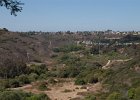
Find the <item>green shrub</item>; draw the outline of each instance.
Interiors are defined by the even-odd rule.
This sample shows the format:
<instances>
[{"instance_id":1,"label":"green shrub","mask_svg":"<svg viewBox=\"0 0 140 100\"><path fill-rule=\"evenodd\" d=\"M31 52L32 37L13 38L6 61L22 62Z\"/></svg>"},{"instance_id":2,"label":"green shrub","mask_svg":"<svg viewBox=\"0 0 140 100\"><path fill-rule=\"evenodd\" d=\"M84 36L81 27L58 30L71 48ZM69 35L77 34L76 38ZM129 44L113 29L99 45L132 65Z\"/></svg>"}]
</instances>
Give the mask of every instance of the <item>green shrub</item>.
<instances>
[{"instance_id":1,"label":"green shrub","mask_svg":"<svg viewBox=\"0 0 140 100\"><path fill-rule=\"evenodd\" d=\"M45 73L46 77L57 77L58 76L58 72L56 71L49 71Z\"/></svg>"},{"instance_id":2,"label":"green shrub","mask_svg":"<svg viewBox=\"0 0 140 100\"><path fill-rule=\"evenodd\" d=\"M41 99L38 100L50 100L50 99L46 94L42 93L43 94L40 94L37 96Z\"/></svg>"},{"instance_id":3,"label":"green shrub","mask_svg":"<svg viewBox=\"0 0 140 100\"><path fill-rule=\"evenodd\" d=\"M48 96L45 94L40 94L36 95L31 93L27 93L20 91L2 91L4 92L0 92L0 100L50 100Z\"/></svg>"},{"instance_id":4,"label":"green shrub","mask_svg":"<svg viewBox=\"0 0 140 100\"><path fill-rule=\"evenodd\" d=\"M18 94L19 93L8 91L4 91L6 92L2 92L0 95L0 100L21 100L22 97Z\"/></svg>"},{"instance_id":5,"label":"green shrub","mask_svg":"<svg viewBox=\"0 0 140 100\"><path fill-rule=\"evenodd\" d=\"M18 78L19 82L22 84L29 84L30 82L30 81L27 75L20 75Z\"/></svg>"},{"instance_id":6,"label":"green shrub","mask_svg":"<svg viewBox=\"0 0 140 100\"><path fill-rule=\"evenodd\" d=\"M87 83L82 79L76 79L75 82L76 85L83 85Z\"/></svg>"},{"instance_id":7,"label":"green shrub","mask_svg":"<svg viewBox=\"0 0 140 100\"><path fill-rule=\"evenodd\" d=\"M77 76L80 72L80 67L76 67L71 66L67 67L64 67L66 68L60 69L58 71L58 77L65 78L69 78L67 77L73 78Z\"/></svg>"},{"instance_id":8,"label":"green shrub","mask_svg":"<svg viewBox=\"0 0 140 100\"><path fill-rule=\"evenodd\" d=\"M106 100L121 100L121 97L120 93L114 92L112 93L108 96Z\"/></svg>"},{"instance_id":9,"label":"green shrub","mask_svg":"<svg viewBox=\"0 0 140 100\"><path fill-rule=\"evenodd\" d=\"M90 49L90 53L93 54L99 54L99 48L97 47L93 47Z\"/></svg>"},{"instance_id":10,"label":"green shrub","mask_svg":"<svg viewBox=\"0 0 140 100\"><path fill-rule=\"evenodd\" d=\"M108 53L108 56L113 57L117 57L118 55L119 54L113 51L112 51Z\"/></svg>"},{"instance_id":11,"label":"green shrub","mask_svg":"<svg viewBox=\"0 0 140 100\"><path fill-rule=\"evenodd\" d=\"M88 76L86 80L87 80L88 83L97 83L98 82L98 78L97 78L92 75Z\"/></svg>"},{"instance_id":12,"label":"green shrub","mask_svg":"<svg viewBox=\"0 0 140 100\"><path fill-rule=\"evenodd\" d=\"M135 100L140 100L140 87L137 87L135 90Z\"/></svg>"},{"instance_id":13,"label":"green shrub","mask_svg":"<svg viewBox=\"0 0 140 100\"><path fill-rule=\"evenodd\" d=\"M79 68L79 66L80 58L79 58L75 56L67 55L66 54L64 55L60 58L60 62L70 66L77 66L77 64Z\"/></svg>"},{"instance_id":14,"label":"green shrub","mask_svg":"<svg viewBox=\"0 0 140 100\"><path fill-rule=\"evenodd\" d=\"M34 65L30 66L31 72L34 73L38 74L39 75L43 73L45 73L49 70L48 69L45 64L40 64L42 65Z\"/></svg>"},{"instance_id":15,"label":"green shrub","mask_svg":"<svg viewBox=\"0 0 140 100\"><path fill-rule=\"evenodd\" d=\"M128 90L128 98L130 99L134 99L135 95L135 90L136 89L132 88Z\"/></svg>"},{"instance_id":16,"label":"green shrub","mask_svg":"<svg viewBox=\"0 0 140 100\"><path fill-rule=\"evenodd\" d=\"M33 95L25 99L28 100L50 100L50 98L45 94L40 94L36 95Z\"/></svg>"},{"instance_id":17,"label":"green shrub","mask_svg":"<svg viewBox=\"0 0 140 100\"><path fill-rule=\"evenodd\" d=\"M40 73L39 79L47 79L48 78L46 74L42 73L41 75Z\"/></svg>"},{"instance_id":18,"label":"green shrub","mask_svg":"<svg viewBox=\"0 0 140 100\"><path fill-rule=\"evenodd\" d=\"M10 84L8 79L4 79L6 80L1 80L0 83L0 89L3 89L10 88Z\"/></svg>"},{"instance_id":19,"label":"green shrub","mask_svg":"<svg viewBox=\"0 0 140 100\"><path fill-rule=\"evenodd\" d=\"M29 100L40 100L40 99L37 95L34 95L25 99Z\"/></svg>"},{"instance_id":20,"label":"green shrub","mask_svg":"<svg viewBox=\"0 0 140 100\"><path fill-rule=\"evenodd\" d=\"M11 79L9 82L11 88L15 88L20 86L20 82L16 79Z\"/></svg>"},{"instance_id":21,"label":"green shrub","mask_svg":"<svg viewBox=\"0 0 140 100\"><path fill-rule=\"evenodd\" d=\"M53 52L57 52L55 53L60 52L60 48L53 48Z\"/></svg>"},{"instance_id":22,"label":"green shrub","mask_svg":"<svg viewBox=\"0 0 140 100\"><path fill-rule=\"evenodd\" d=\"M22 61L19 60L21 59L6 59L6 61L5 59L0 67L0 77L3 78L14 78L14 77L22 74L26 74L27 73L28 74L30 70L29 69L26 65L26 63Z\"/></svg>"},{"instance_id":23,"label":"green shrub","mask_svg":"<svg viewBox=\"0 0 140 100\"><path fill-rule=\"evenodd\" d=\"M38 79L38 75L36 73L33 73L29 74L29 80L32 81L36 81Z\"/></svg>"},{"instance_id":24,"label":"green shrub","mask_svg":"<svg viewBox=\"0 0 140 100\"><path fill-rule=\"evenodd\" d=\"M41 82L38 87L39 90L44 91L48 89L45 82Z\"/></svg>"},{"instance_id":25,"label":"green shrub","mask_svg":"<svg viewBox=\"0 0 140 100\"><path fill-rule=\"evenodd\" d=\"M91 95L86 96L84 100L96 100L96 96L89 94Z\"/></svg>"}]
</instances>

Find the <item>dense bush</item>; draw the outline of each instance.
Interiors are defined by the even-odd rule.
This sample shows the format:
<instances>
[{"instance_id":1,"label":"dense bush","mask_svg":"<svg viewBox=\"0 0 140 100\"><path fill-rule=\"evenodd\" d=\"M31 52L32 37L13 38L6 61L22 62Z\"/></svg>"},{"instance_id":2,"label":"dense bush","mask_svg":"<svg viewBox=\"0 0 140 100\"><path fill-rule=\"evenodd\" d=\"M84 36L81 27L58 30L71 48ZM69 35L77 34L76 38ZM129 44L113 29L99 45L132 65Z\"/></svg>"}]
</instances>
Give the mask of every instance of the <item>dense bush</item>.
<instances>
[{"instance_id":1,"label":"dense bush","mask_svg":"<svg viewBox=\"0 0 140 100\"><path fill-rule=\"evenodd\" d=\"M64 63L68 65L74 65L80 61L80 58L76 57L77 56L73 56L66 54L65 54L60 58L59 62Z\"/></svg>"},{"instance_id":2,"label":"dense bush","mask_svg":"<svg viewBox=\"0 0 140 100\"><path fill-rule=\"evenodd\" d=\"M128 90L128 98L130 99L134 99L135 95L135 90L136 89L132 88Z\"/></svg>"},{"instance_id":3,"label":"dense bush","mask_svg":"<svg viewBox=\"0 0 140 100\"><path fill-rule=\"evenodd\" d=\"M0 89L13 88L19 87L20 85L20 83L18 79L2 79L4 80L0 80Z\"/></svg>"},{"instance_id":4,"label":"dense bush","mask_svg":"<svg viewBox=\"0 0 140 100\"><path fill-rule=\"evenodd\" d=\"M15 88L20 86L20 83L18 79L10 79L9 81L9 85L11 88Z\"/></svg>"},{"instance_id":5,"label":"dense bush","mask_svg":"<svg viewBox=\"0 0 140 100\"><path fill-rule=\"evenodd\" d=\"M66 67L62 69L59 69L58 72L58 77L65 78L71 77L72 78L76 77L80 72L81 67Z\"/></svg>"},{"instance_id":6,"label":"dense bush","mask_svg":"<svg viewBox=\"0 0 140 100\"><path fill-rule=\"evenodd\" d=\"M43 73L47 73L45 72L49 70L48 69L45 64L40 64L42 65L31 65L30 68L32 73L35 73L39 75Z\"/></svg>"},{"instance_id":7,"label":"dense bush","mask_svg":"<svg viewBox=\"0 0 140 100\"><path fill-rule=\"evenodd\" d=\"M86 84L89 83L97 83L99 81L97 77L94 76L94 73L85 74L85 76L82 76L81 72L77 78L76 76L76 79L75 84L80 85ZM83 73L83 75L84 75L84 74Z\"/></svg>"},{"instance_id":8,"label":"dense bush","mask_svg":"<svg viewBox=\"0 0 140 100\"><path fill-rule=\"evenodd\" d=\"M86 84L85 80L81 79L76 79L75 82L76 85L82 85Z\"/></svg>"},{"instance_id":9,"label":"dense bush","mask_svg":"<svg viewBox=\"0 0 140 100\"><path fill-rule=\"evenodd\" d=\"M24 75L20 75L18 78L19 82L22 84L29 84L30 82L29 78L27 77L29 76L22 74Z\"/></svg>"},{"instance_id":10,"label":"dense bush","mask_svg":"<svg viewBox=\"0 0 140 100\"><path fill-rule=\"evenodd\" d=\"M29 80L32 81L36 81L37 80L39 76L35 73L31 73L30 75L29 73Z\"/></svg>"},{"instance_id":11,"label":"dense bush","mask_svg":"<svg viewBox=\"0 0 140 100\"><path fill-rule=\"evenodd\" d=\"M27 100L50 100L50 98L45 94L37 94L39 95L34 95L30 97L27 98Z\"/></svg>"},{"instance_id":12,"label":"dense bush","mask_svg":"<svg viewBox=\"0 0 140 100\"><path fill-rule=\"evenodd\" d=\"M0 80L0 90L7 88L11 87L10 86L9 81L8 79L2 79L4 80Z\"/></svg>"},{"instance_id":13,"label":"dense bush","mask_svg":"<svg viewBox=\"0 0 140 100\"><path fill-rule=\"evenodd\" d=\"M136 87L138 88L132 88L128 90L128 98L134 100L140 100L140 87Z\"/></svg>"},{"instance_id":14,"label":"dense bush","mask_svg":"<svg viewBox=\"0 0 140 100\"><path fill-rule=\"evenodd\" d=\"M120 93L114 92L112 93L108 96L106 100L121 100L122 98Z\"/></svg>"},{"instance_id":15,"label":"dense bush","mask_svg":"<svg viewBox=\"0 0 140 100\"><path fill-rule=\"evenodd\" d=\"M0 100L50 100L48 96L45 94L41 94L35 95L30 93L26 93L21 91L4 91L0 93Z\"/></svg>"},{"instance_id":16,"label":"dense bush","mask_svg":"<svg viewBox=\"0 0 140 100\"><path fill-rule=\"evenodd\" d=\"M39 90L43 91L48 89L47 86L45 82L41 82L38 87Z\"/></svg>"},{"instance_id":17,"label":"dense bush","mask_svg":"<svg viewBox=\"0 0 140 100\"><path fill-rule=\"evenodd\" d=\"M45 73L46 77L57 77L58 76L57 71L50 71Z\"/></svg>"},{"instance_id":18,"label":"dense bush","mask_svg":"<svg viewBox=\"0 0 140 100\"><path fill-rule=\"evenodd\" d=\"M129 63L122 64L119 66L117 66L118 69L113 70L109 70L104 77L103 83L106 84L110 85L110 87L108 87L108 91L109 90L112 92L116 91L120 92L123 96L126 96L126 94L124 94L128 91L126 90L129 90L128 96L129 98L133 98L134 89L133 91L133 89L131 90L130 88L135 88L140 86L139 82L140 77L139 73L135 72L137 71L132 70L134 65L138 64L139 61L137 61L137 63L133 61L135 61L134 59L128 62ZM132 85L129 85L130 83ZM125 93L124 92L121 91L125 91ZM128 81L129 79L130 81ZM129 82L129 84L127 83Z\"/></svg>"},{"instance_id":19,"label":"dense bush","mask_svg":"<svg viewBox=\"0 0 140 100\"><path fill-rule=\"evenodd\" d=\"M21 94L16 92L10 91L5 91L1 93L0 94L0 100L19 100L23 99L22 95L19 95Z\"/></svg>"},{"instance_id":20,"label":"dense bush","mask_svg":"<svg viewBox=\"0 0 140 100\"><path fill-rule=\"evenodd\" d=\"M80 71L76 78L76 80L80 80L80 79L84 80L85 83L96 83L103 80L103 78L102 78L104 74L104 70L103 72L102 69L99 69L95 67L90 66L92 67L88 67L84 68L81 70Z\"/></svg>"},{"instance_id":21,"label":"dense bush","mask_svg":"<svg viewBox=\"0 0 140 100\"><path fill-rule=\"evenodd\" d=\"M0 73L0 77L5 78L14 78L14 77L22 74L26 74L29 73L30 70L29 69L24 62L17 60L6 59L3 63L4 64L0 65L0 70L1 68Z\"/></svg>"},{"instance_id":22,"label":"dense bush","mask_svg":"<svg viewBox=\"0 0 140 100\"><path fill-rule=\"evenodd\" d=\"M68 72L64 69L59 69L58 72L57 77L64 78L68 78L69 74L69 72Z\"/></svg>"},{"instance_id":23,"label":"dense bush","mask_svg":"<svg viewBox=\"0 0 140 100\"><path fill-rule=\"evenodd\" d=\"M140 100L140 87L137 87L135 90L135 98L136 100Z\"/></svg>"},{"instance_id":24,"label":"dense bush","mask_svg":"<svg viewBox=\"0 0 140 100\"><path fill-rule=\"evenodd\" d=\"M96 100L96 96L95 96L91 94L90 94L86 96L84 100Z\"/></svg>"},{"instance_id":25,"label":"dense bush","mask_svg":"<svg viewBox=\"0 0 140 100\"><path fill-rule=\"evenodd\" d=\"M90 49L90 53L93 54L99 54L99 47L93 47Z\"/></svg>"},{"instance_id":26,"label":"dense bush","mask_svg":"<svg viewBox=\"0 0 140 100\"><path fill-rule=\"evenodd\" d=\"M89 76L89 78L87 80L88 83L97 83L98 82L98 78L97 78L93 76Z\"/></svg>"},{"instance_id":27,"label":"dense bush","mask_svg":"<svg viewBox=\"0 0 140 100\"><path fill-rule=\"evenodd\" d=\"M0 82L0 88L3 89L10 88L14 88L19 87L25 84L29 84L31 82L28 77L27 75L21 75L14 78L10 79L1 79Z\"/></svg>"},{"instance_id":28,"label":"dense bush","mask_svg":"<svg viewBox=\"0 0 140 100\"><path fill-rule=\"evenodd\" d=\"M47 73L44 73L40 74L40 75L38 79L42 80L43 79L47 79L49 77L45 74Z\"/></svg>"}]
</instances>

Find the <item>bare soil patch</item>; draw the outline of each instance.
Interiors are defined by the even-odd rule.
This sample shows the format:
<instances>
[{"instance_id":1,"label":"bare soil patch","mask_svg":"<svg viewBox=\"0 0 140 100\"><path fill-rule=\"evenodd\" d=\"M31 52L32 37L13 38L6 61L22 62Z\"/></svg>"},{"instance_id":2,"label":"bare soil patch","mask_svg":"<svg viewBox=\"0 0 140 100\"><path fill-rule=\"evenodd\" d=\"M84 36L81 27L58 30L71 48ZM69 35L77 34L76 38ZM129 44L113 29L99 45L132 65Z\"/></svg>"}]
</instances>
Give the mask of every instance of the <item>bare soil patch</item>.
<instances>
[{"instance_id":1,"label":"bare soil patch","mask_svg":"<svg viewBox=\"0 0 140 100\"><path fill-rule=\"evenodd\" d=\"M79 98L79 99L80 100L80 98L82 98L84 97L78 93L82 93L91 92L97 93L100 89L101 91L101 84L99 83L87 85L84 86L85 88L82 88L83 86L77 85L75 85L73 81L65 81L67 82L57 83L52 85L52 84L47 85L47 88L48 86L49 90L42 91L37 89L36 87L38 83L39 82L34 82L34 83L23 86L18 88L13 88L16 90L22 90L26 92L30 92L36 94L44 93L48 95L49 96L51 100L69 100L73 98Z\"/></svg>"}]
</instances>

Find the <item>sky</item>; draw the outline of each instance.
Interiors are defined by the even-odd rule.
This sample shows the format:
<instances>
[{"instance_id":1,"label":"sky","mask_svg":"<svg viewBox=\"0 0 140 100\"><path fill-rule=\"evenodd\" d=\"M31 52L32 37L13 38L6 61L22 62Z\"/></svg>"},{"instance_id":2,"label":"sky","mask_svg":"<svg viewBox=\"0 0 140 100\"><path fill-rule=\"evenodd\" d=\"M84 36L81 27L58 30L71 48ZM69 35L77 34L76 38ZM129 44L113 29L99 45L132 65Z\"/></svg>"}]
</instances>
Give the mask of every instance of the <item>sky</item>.
<instances>
[{"instance_id":1,"label":"sky","mask_svg":"<svg viewBox=\"0 0 140 100\"><path fill-rule=\"evenodd\" d=\"M117 31L131 31L133 30L140 31L140 0L22 0L20 1L24 3L22 12L21 13L17 13L17 16L10 15L10 11L3 7L0 7L0 28L7 28L12 31L68 31L66 30L75 31L95 31L111 29Z\"/></svg>"}]
</instances>

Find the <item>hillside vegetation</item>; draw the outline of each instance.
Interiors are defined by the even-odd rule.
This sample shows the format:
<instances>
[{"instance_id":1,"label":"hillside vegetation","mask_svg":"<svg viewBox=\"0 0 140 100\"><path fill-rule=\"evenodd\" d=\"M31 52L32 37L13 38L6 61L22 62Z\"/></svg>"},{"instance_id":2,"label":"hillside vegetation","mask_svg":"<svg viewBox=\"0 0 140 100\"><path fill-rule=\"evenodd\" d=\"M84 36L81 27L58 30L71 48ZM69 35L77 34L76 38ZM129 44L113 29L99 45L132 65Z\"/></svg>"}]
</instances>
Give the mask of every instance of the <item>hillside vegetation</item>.
<instances>
[{"instance_id":1,"label":"hillside vegetation","mask_svg":"<svg viewBox=\"0 0 140 100\"><path fill-rule=\"evenodd\" d=\"M54 99L61 100L59 99L66 100L140 100L140 43L139 45L140 40L139 36L135 36L131 35L125 36L122 35L121 39L110 40L106 39L103 34L99 39L98 35L84 34L75 34L71 33L63 34L59 33L53 34L48 33L40 34L26 33L4 32L0 32L0 100L18 100L56 100ZM87 40L92 42L92 44L86 43Z\"/></svg>"}]
</instances>

